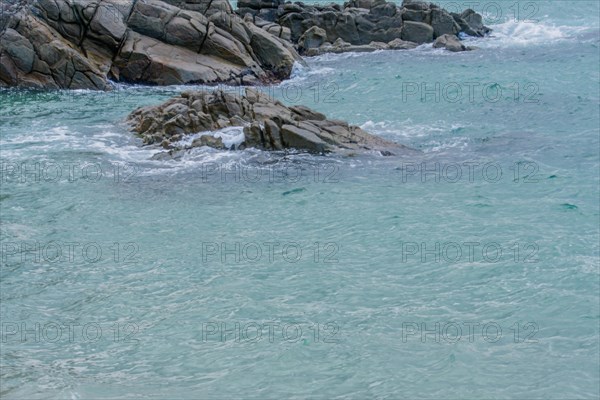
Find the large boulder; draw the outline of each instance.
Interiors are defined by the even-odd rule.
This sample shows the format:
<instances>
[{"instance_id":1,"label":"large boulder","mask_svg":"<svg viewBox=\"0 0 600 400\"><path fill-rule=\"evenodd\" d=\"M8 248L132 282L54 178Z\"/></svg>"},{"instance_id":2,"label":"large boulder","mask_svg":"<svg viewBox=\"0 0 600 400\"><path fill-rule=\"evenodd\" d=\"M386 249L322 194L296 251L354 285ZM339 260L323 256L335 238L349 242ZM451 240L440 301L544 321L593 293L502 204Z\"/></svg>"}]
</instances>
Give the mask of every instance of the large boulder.
<instances>
[{"instance_id":1,"label":"large boulder","mask_svg":"<svg viewBox=\"0 0 600 400\"><path fill-rule=\"evenodd\" d=\"M463 45L457 37L453 35L446 34L441 36L436 39L433 45L434 48L444 48L450 51L454 52L458 52L472 50L474 48Z\"/></svg>"},{"instance_id":2,"label":"large boulder","mask_svg":"<svg viewBox=\"0 0 600 400\"><path fill-rule=\"evenodd\" d=\"M42 89L76 88L107 89L109 86L106 80L106 65L107 59L100 54L93 58L86 57L76 45L67 40L38 18L28 12L20 12L18 19L6 21L5 29L0 33L0 86L15 86Z\"/></svg>"},{"instance_id":3,"label":"large boulder","mask_svg":"<svg viewBox=\"0 0 600 400\"><path fill-rule=\"evenodd\" d=\"M482 37L490 33L491 29L483 25L482 16L471 9L467 9L460 14L454 13L451 14L455 21L459 26L462 32L468 35L476 37Z\"/></svg>"},{"instance_id":4,"label":"large boulder","mask_svg":"<svg viewBox=\"0 0 600 400\"><path fill-rule=\"evenodd\" d=\"M440 9L431 9L431 25L434 31L434 37L436 38L446 34L456 35L462 30L458 24L454 19L451 14L444 10Z\"/></svg>"},{"instance_id":5,"label":"large boulder","mask_svg":"<svg viewBox=\"0 0 600 400\"><path fill-rule=\"evenodd\" d=\"M255 89L248 88L238 94L229 93L219 90L212 92L188 91L160 105L140 108L129 115L127 121L146 144L155 144L171 150L183 150L178 144L187 135L205 132L208 136L212 132L225 128L237 126L243 127L244 141L237 149L252 147L267 150L277 150L294 149L315 153L338 152L378 151L386 155L396 154L410 150L406 147L369 134L358 127L349 125L342 121L327 119L325 115L303 106L288 107ZM207 146L222 149L223 141L206 138L193 141L191 146Z\"/></svg>"},{"instance_id":6,"label":"large boulder","mask_svg":"<svg viewBox=\"0 0 600 400\"><path fill-rule=\"evenodd\" d=\"M288 78L295 62L301 60L295 49L282 38L259 28L235 14L227 0L12 0L0 3L0 86L12 86L41 88L110 89L109 80L163 85L170 84L201 83L208 84L224 83L237 85L267 83Z\"/></svg>"},{"instance_id":7,"label":"large boulder","mask_svg":"<svg viewBox=\"0 0 600 400\"><path fill-rule=\"evenodd\" d=\"M299 40L298 44L301 49L306 49L317 48L327 41L327 34L325 30L317 26L313 26L305 32Z\"/></svg>"},{"instance_id":8,"label":"large boulder","mask_svg":"<svg viewBox=\"0 0 600 400\"><path fill-rule=\"evenodd\" d=\"M426 43L433 41L434 33L434 29L429 25L425 23L420 22L406 21L403 28L401 36L402 40L409 41L421 44Z\"/></svg>"}]
</instances>

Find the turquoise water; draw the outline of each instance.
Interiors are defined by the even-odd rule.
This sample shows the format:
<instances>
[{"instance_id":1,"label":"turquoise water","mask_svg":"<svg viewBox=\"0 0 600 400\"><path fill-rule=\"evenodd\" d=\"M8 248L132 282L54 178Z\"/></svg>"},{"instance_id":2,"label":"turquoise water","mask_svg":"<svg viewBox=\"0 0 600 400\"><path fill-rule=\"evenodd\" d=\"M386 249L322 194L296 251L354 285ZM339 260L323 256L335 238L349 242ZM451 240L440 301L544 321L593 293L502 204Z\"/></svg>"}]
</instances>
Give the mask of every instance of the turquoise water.
<instances>
[{"instance_id":1,"label":"turquoise water","mask_svg":"<svg viewBox=\"0 0 600 400\"><path fill-rule=\"evenodd\" d=\"M265 90L287 103L301 103L420 151L396 158L370 154L352 157L270 154L253 150L233 153L199 149L177 161L150 161L161 149L141 147L122 122L135 107L161 103L184 89L120 86L112 94L85 91L40 93L11 91L0 92L2 180L0 200L2 354L1 393L6 398L358 398L597 398L600 393L599 148L599 11L597 2L537 2L536 22L516 20L507 13L514 1L498 2L504 13L502 20L493 20L494 36L477 42L478 52L451 54L426 46L410 51L320 56L308 60L308 68L298 68L290 81Z\"/></svg>"}]
</instances>

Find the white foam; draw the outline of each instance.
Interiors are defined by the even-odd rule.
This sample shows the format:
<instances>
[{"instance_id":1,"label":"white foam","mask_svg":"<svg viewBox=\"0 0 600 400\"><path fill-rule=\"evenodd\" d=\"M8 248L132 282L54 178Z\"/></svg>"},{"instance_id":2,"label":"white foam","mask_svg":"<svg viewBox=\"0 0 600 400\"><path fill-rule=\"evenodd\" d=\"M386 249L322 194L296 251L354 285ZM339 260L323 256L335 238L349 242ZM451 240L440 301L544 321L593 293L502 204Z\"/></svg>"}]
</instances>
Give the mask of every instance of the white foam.
<instances>
[{"instance_id":1,"label":"white foam","mask_svg":"<svg viewBox=\"0 0 600 400\"><path fill-rule=\"evenodd\" d=\"M457 148L463 149L469 146L469 138L460 134L460 132L467 127L461 124L449 124L444 121L435 121L424 124L415 123L412 119L409 118L400 122L385 121L375 122L370 120L361 125L360 127L371 133L397 141L410 146L418 142L420 150L425 153L445 151L446 149Z\"/></svg>"},{"instance_id":2,"label":"white foam","mask_svg":"<svg viewBox=\"0 0 600 400\"><path fill-rule=\"evenodd\" d=\"M510 20L503 23L491 26L493 30L490 36L482 39L467 38L466 42L484 48L491 48L534 45L541 44L549 44L570 39L589 28L585 27L565 26L558 26L545 23L525 21L520 21Z\"/></svg>"},{"instance_id":3,"label":"white foam","mask_svg":"<svg viewBox=\"0 0 600 400\"><path fill-rule=\"evenodd\" d=\"M306 80L312 76L325 76L330 75L336 72L335 68L325 67L311 67L302 65L299 63L295 63L294 65L289 79L283 81L278 85L276 87L284 88L291 85L295 85Z\"/></svg>"},{"instance_id":4,"label":"white foam","mask_svg":"<svg viewBox=\"0 0 600 400\"><path fill-rule=\"evenodd\" d=\"M214 131L204 131L189 135L187 135L179 141L173 144L179 147L186 147L191 146L194 140L203 136L212 136L216 138L221 138L225 146L230 149L234 146L240 145L245 139L243 130L244 126L235 126L233 127L228 127Z\"/></svg>"}]
</instances>

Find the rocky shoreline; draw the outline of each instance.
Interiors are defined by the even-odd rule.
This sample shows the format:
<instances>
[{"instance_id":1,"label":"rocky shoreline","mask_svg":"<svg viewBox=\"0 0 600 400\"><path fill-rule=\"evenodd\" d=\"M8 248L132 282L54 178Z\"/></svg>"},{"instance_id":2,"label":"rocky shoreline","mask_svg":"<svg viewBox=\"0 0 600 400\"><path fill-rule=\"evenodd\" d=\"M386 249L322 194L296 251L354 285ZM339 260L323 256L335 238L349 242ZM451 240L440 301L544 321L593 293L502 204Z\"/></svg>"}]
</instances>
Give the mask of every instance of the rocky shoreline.
<instances>
[{"instance_id":1,"label":"rocky shoreline","mask_svg":"<svg viewBox=\"0 0 600 400\"><path fill-rule=\"evenodd\" d=\"M10 0L2 5L0 24L0 86L46 89L110 89L109 81L162 85L185 84L209 84L252 85L273 83L288 78L295 62L303 62L291 44L236 16L227 0L53 0Z\"/></svg>"},{"instance_id":2,"label":"rocky shoreline","mask_svg":"<svg viewBox=\"0 0 600 400\"><path fill-rule=\"evenodd\" d=\"M432 3L415 0L404 0L401 6L382 0L351 0L345 4L311 5L281 0L239 0L237 10L233 10L228 0L5 0L0 6L0 87L110 90L113 82L165 85L188 84L254 86L276 83L289 78L295 63L305 63L301 57L332 53L411 49L425 43L452 51L473 50L460 42L461 35L483 37L491 31L482 24L482 16L469 9L459 14L448 12ZM314 153L372 151L385 155L393 155L409 150L404 146L381 139L345 122L327 119L324 115L303 106L287 107L251 88L239 97L219 91L212 93L186 92L158 106L138 109L127 118L146 144L162 145L171 154L186 150L176 143L187 135L213 131L229 127L243 127L245 140L236 149L252 147L268 150L297 149ZM224 150L224 144L216 138L204 134L190 147L206 146Z\"/></svg>"},{"instance_id":3,"label":"rocky shoreline","mask_svg":"<svg viewBox=\"0 0 600 400\"><path fill-rule=\"evenodd\" d=\"M341 5L333 3L323 5L285 2L284 0L239 0L236 13L267 31L292 42L302 55L312 56L328 52L371 51L386 49L411 49L421 44L433 42L452 51L470 50L467 46L445 45L449 40L459 42L458 35L463 34L476 37L483 37L489 33L490 29L484 26L480 15L469 9L461 13L451 13L432 3L415 0L404 0L401 6L382 0L351 0ZM442 36L444 40L437 41Z\"/></svg>"},{"instance_id":4,"label":"rocky shoreline","mask_svg":"<svg viewBox=\"0 0 600 400\"><path fill-rule=\"evenodd\" d=\"M0 6L0 87L15 87L45 89L86 89L109 90L111 86L109 81L161 85L186 84L202 84L257 85L275 83L288 78L295 63L304 63L299 54L310 56L327 52L370 51L385 49L411 49L421 44L435 41L435 46L458 52L471 49L460 43L458 35L464 34L481 37L488 33L480 15L469 9L460 14L450 13L431 3L412 0L404 0L402 6L383 0L352 0L344 4L310 5L273 0L240 0L234 11L227 0L4 0Z\"/></svg>"}]
</instances>

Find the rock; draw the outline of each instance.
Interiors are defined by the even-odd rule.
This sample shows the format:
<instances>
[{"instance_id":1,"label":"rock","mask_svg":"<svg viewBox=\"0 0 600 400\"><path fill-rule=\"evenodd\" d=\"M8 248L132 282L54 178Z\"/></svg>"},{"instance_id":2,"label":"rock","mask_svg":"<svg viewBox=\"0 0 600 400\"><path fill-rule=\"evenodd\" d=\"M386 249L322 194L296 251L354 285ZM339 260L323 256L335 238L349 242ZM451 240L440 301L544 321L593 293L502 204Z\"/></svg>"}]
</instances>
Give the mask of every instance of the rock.
<instances>
[{"instance_id":1,"label":"rock","mask_svg":"<svg viewBox=\"0 0 600 400\"><path fill-rule=\"evenodd\" d=\"M423 10L404 9L402 13L402 19L405 21L421 22L425 22L425 23L430 19L430 15L428 11L424 10Z\"/></svg>"},{"instance_id":2,"label":"rock","mask_svg":"<svg viewBox=\"0 0 600 400\"><path fill-rule=\"evenodd\" d=\"M304 33L298 42L299 47L304 50L313 48L317 48L321 46L327 39L327 35L325 30L316 26L313 26Z\"/></svg>"},{"instance_id":3,"label":"rock","mask_svg":"<svg viewBox=\"0 0 600 400\"><path fill-rule=\"evenodd\" d=\"M264 137L262 128L258 122L254 122L249 125L244 127L244 133L245 139L243 143L244 147L264 148L266 144Z\"/></svg>"},{"instance_id":4,"label":"rock","mask_svg":"<svg viewBox=\"0 0 600 400\"><path fill-rule=\"evenodd\" d=\"M361 52L371 52L379 50L398 50L413 49L417 47L417 43L410 42L399 39L395 39L389 43L379 42L372 42L367 45L352 45L339 38L332 44L325 42L320 48L314 48L303 51L303 54L309 56L314 56L329 53Z\"/></svg>"},{"instance_id":5,"label":"rock","mask_svg":"<svg viewBox=\"0 0 600 400\"><path fill-rule=\"evenodd\" d=\"M434 37L436 38L445 34L456 35L461 31L460 26L456 23L454 19L449 13L444 10L438 9L431 9L431 25L434 31Z\"/></svg>"},{"instance_id":6,"label":"rock","mask_svg":"<svg viewBox=\"0 0 600 400\"><path fill-rule=\"evenodd\" d=\"M433 41L434 29L429 25L421 22L405 21L402 31L401 39L407 41L414 42L420 44L431 42Z\"/></svg>"},{"instance_id":7,"label":"rock","mask_svg":"<svg viewBox=\"0 0 600 400\"><path fill-rule=\"evenodd\" d=\"M427 10L431 8L431 3L425 1L417 0L404 0L402 4L402 6L408 9L417 10Z\"/></svg>"},{"instance_id":8,"label":"rock","mask_svg":"<svg viewBox=\"0 0 600 400\"><path fill-rule=\"evenodd\" d=\"M210 135L203 135L193 141L191 147L199 147L206 146L211 147L217 149L225 149L227 148L220 137L214 137Z\"/></svg>"},{"instance_id":9,"label":"rock","mask_svg":"<svg viewBox=\"0 0 600 400\"><path fill-rule=\"evenodd\" d=\"M310 130L301 128L293 125L284 124L281 128L281 137L284 143L286 143L288 147L292 148L308 150L309 152L318 153L324 153L330 147L322 139Z\"/></svg>"},{"instance_id":10,"label":"rock","mask_svg":"<svg viewBox=\"0 0 600 400\"><path fill-rule=\"evenodd\" d=\"M295 61L302 61L290 44L249 23L246 28L251 39L250 44L255 56L262 65L264 65L277 80L287 79L290 75Z\"/></svg>"},{"instance_id":11,"label":"rock","mask_svg":"<svg viewBox=\"0 0 600 400\"><path fill-rule=\"evenodd\" d=\"M394 17L399 11L394 3L389 3L383 2L379 5L373 6L370 11L370 14L377 18L390 17Z\"/></svg>"},{"instance_id":12,"label":"rock","mask_svg":"<svg viewBox=\"0 0 600 400\"><path fill-rule=\"evenodd\" d=\"M285 39L291 38L291 31L282 27L267 32L234 14L227 0L11 0L7 6L3 1L0 20L0 86L11 86L41 88L110 89L109 79L125 82L165 85L193 83L214 84L221 82L234 85L269 83L288 78L295 62L302 62L297 52ZM257 7L274 6L275 11L282 1L250 2Z\"/></svg>"},{"instance_id":13,"label":"rock","mask_svg":"<svg viewBox=\"0 0 600 400\"><path fill-rule=\"evenodd\" d=\"M73 44L56 33L50 26L34 15L27 9L22 8L2 17L2 24L7 28L0 33L0 86L11 86L42 89L54 89L71 87L75 88L108 89L109 85L104 76L106 68L104 66L108 58L97 53L95 58L89 59Z\"/></svg>"},{"instance_id":14,"label":"rock","mask_svg":"<svg viewBox=\"0 0 600 400\"><path fill-rule=\"evenodd\" d=\"M371 8L373 0L352 0L347 3L348 7L356 8L360 8L369 10Z\"/></svg>"},{"instance_id":15,"label":"rock","mask_svg":"<svg viewBox=\"0 0 600 400\"><path fill-rule=\"evenodd\" d=\"M160 144L175 151L183 149L177 147L180 140L186 135L198 133L198 119L201 112L205 121L202 131L213 131L230 126L243 126L245 139L240 148L254 147L265 150L277 150L294 149L316 153L359 151L376 151L397 154L408 151L406 147L369 134L357 127L349 125L343 121L328 120L325 115L303 106L288 107L264 94L254 89L247 88L241 95L235 95L218 90L213 92L186 92L158 106L140 108L131 113L127 119L132 128L143 140L145 144ZM224 150L223 141L210 135L203 135L193 141L192 147L208 146Z\"/></svg>"},{"instance_id":16,"label":"rock","mask_svg":"<svg viewBox=\"0 0 600 400\"><path fill-rule=\"evenodd\" d=\"M183 156L183 152L180 150L175 150L171 150L157 153L152 156L151 159L157 161L171 161L180 159Z\"/></svg>"},{"instance_id":17,"label":"rock","mask_svg":"<svg viewBox=\"0 0 600 400\"><path fill-rule=\"evenodd\" d=\"M400 39L396 39L388 43L388 47L391 49L397 50L404 49L413 49L417 47L418 45L417 43L406 41Z\"/></svg>"},{"instance_id":18,"label":"rock","mask_svg":"<svg viewBox=\"0 0 600 400\"><path fill-rule=\"evenodd\" d=\"M0 44L2 48L14 63L14 66L25 73L30 73L33 69L35 58L36 56L33 45L24 37L14 30L10 28L5 31L5 34L0 39Z\"/></svg>"},{"instance_id":19,"label":"rock","mask_svg":"<svg viewBox=\"0 0 600 400\"><path fill-rule=\"evenodd\" d=\"M471 50L473 49L462 44L458 38L454 35L444 34L436 39L433 45L434 48L445 48L450 51L454 52L458 52Z\"/></svg>"},{"instance_id":20,"label":"rock","mask_svg":"<svg viewBox=\"0 0 600 400\"><path fill-rule=\"evenodd\" d=\"M482 37L490 33L491 29L483 25L481 16L471 9L466 9L463 13L459 14L453 13L451 14L457 24L460 28L462 32L468 35L476 37Z\"/></svg>"},{"instance_id":21,"label":"rock","mask_svg":"<svg viewBox=\"0 0 600 400\"><path fill-rule=\"evenodd\" d=\"M268 119L264 120L264 124L265 128L264 130L266 138L265 139L270 147L274 149L280 149L284 148L283 144L283 140L281 134L281 128L272 120Z\"/></svg>"},{"instance_id":22,"label":"rock","mask_svg":"<svg viewBox=\"0 0 600 400\"><path fill-rule=\"evenodd\" d=\"M331 52L337 53L349 51L372 51L384 48L400 49L409 47L404 45L388 46L372 46L371 42L388 43L398 40L414 42L419 44L431 42L436 38L445 34L457 35L462 32L472 35L476 33L482 36L490 32L481 23L481 16L468 10L458 15L451 14L433 3L413 0L405 0L399 8L395 3L382 0L352 0L345 3L343 7L337 4L323 5L313 4L307 5L301 2L283 4L249 0L238 2L237 14L244 15L249 12L256 24L274 35L292 42L302 54L310 56ZM281 28L286 30L283 36Z\"/></svg>"},{"instance_id":23,"label":"rock","mask_svg":"<svg viewBox=\"0 0 600 400\"><path fill-rule=\"evenodd\" d=\"M376 42L374 41L370 43L369 42L369 46L377 50L384 50L389 48L388 44L383 42Z\"/></svg>"},{"instance_id":24,"label":"rock","mask_svg":"<svg viewBox=\"0 0 600 400\"><path fill-rule=\"evenodd\" d=\"M307 107L300 105L289 107L292 112L297 115L300 120L307 120L322 121L326 120L326 116L323 114L315 111Z\"/></svg>"},{"instance_id":25,"label":"rock","mask_svg":"<svg viewBox=\"0 0 600 400\"><path fill-rule=\"evenodd\" d=\"M461 15L462 20L464 20L471 29L473 31L479 36L483 36L489 33L491 30L483 25L483 20L482 16L471 9L466 9Z\"/></svg>"}]
</instances>

